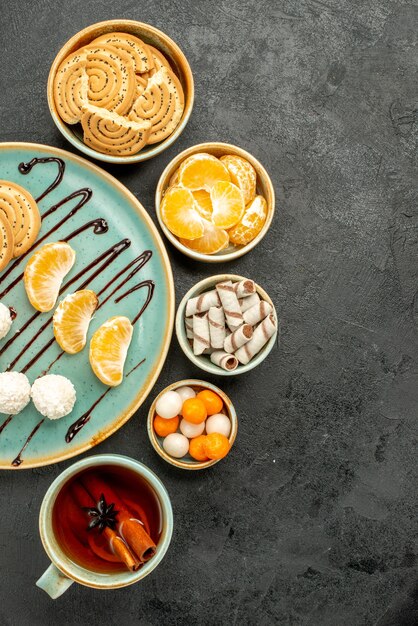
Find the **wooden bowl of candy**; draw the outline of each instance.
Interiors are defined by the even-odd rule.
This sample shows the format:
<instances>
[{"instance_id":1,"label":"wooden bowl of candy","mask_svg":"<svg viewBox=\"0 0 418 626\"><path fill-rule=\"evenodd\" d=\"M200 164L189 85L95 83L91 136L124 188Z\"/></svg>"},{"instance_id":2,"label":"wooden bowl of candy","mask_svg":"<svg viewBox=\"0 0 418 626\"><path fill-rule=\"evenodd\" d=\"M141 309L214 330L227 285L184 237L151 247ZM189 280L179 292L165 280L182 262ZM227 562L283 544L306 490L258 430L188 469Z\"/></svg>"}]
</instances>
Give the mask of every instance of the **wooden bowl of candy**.
<instances>
[{"instance_id":1,"label":"wooden bowl of candy","mask_svg":"<svg viewBox=\"0 0 418 626\"><path fill-rule=\"evenodd\" d=\"M157 453L167 462L182 469L197 470L208 468L215 464L229 453L237 435L238 423L236 412L230 399L222 390L210 383L201 380L189 379L171 384L158 394L151 405L148 415L147 429L150 440Z\"/></svg>"},{"instance_id":2,"label":"wooden bowl of candy","mask_svg":"<svg viewBox=\"0 0 418 626\"><path fill-rule=\"evenodd\" d=\"M275 206L275 195L272 182L267 172L258 160L248 152L234 145L217 142L195 145L182 152L170 162L162 174L157 186L155 200L157 217L164 234L175 247L189 257L206 262L221 262L234 260L252 250L265 236L272 222Z\"/></svg>"},{"instance_id":3,"label":"wooden bowl of candy","mask_svg":"<svg viewBox=\"0 0 418 626\"><path fill-rule=\"evenodd\" d=\"M176 335L183 352L196 366L212 374L228 376L242 374L259 365L268 355L275 345L278 334L278 318L273 302L265 291L252 280L238 275L224 274L210 277L199 282L185 294L178 308L175 323Z\"/></svg>"},{"instance_id":4,"label":"wooden bowl of candy","mask_svg":"<svg viewBox=\"0 0 418 626\"><path fill-rule=\"evenodd\" d=\"M116 19L93 24L74 35L59 51L52 64L48 78L47 95L50 112L57 127L67 140L90 157L110 163L135 163L152 158L172 145L184 129L192 112L194 97L194 85L192 72L186 57L174 41L164 33L150 25L132 20Z\"/></svg>"}]
</instances>

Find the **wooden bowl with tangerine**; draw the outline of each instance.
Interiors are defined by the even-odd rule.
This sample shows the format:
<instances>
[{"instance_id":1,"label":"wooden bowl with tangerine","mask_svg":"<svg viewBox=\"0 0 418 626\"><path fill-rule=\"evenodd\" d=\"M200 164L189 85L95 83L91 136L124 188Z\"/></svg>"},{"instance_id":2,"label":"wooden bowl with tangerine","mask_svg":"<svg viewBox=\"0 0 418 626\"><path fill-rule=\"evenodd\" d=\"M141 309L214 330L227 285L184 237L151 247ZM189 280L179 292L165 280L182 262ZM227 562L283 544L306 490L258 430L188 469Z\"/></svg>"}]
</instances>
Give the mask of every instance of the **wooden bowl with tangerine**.
<instances>
[{"instance_id":1,"label":"wooden bowl with tangerine","mask_svg":"<svg viewBox=\"0 0 418 626\"><path fill-rule=\"evenodd\" d=\"M176 467L187 470L198 470L211 467L229 454L237 435L238 421L234 407L229 397L219 388L211 383L196 379L187 379L173 383L160 392L153 401L148 414L147 424L148 436L156 453L167 462Z\"/></svg>"},{"instance_id":2,"label":"wooden bowl with tangerine","mask_svg":"<svg viewBox=\"0 0 418 626\"><path fill-rule=\"evenodd\" d=\"M171 161L162 173L157 186L155 200L157 217L162 230L169 241L184 254L196 260L215 263L234 260L252 250L265 236L273 219L275 207L275 192L270 176L258 160L248 152L232 144L209 142L193 146L182 152Z\"/></svg>"}]
</instances>

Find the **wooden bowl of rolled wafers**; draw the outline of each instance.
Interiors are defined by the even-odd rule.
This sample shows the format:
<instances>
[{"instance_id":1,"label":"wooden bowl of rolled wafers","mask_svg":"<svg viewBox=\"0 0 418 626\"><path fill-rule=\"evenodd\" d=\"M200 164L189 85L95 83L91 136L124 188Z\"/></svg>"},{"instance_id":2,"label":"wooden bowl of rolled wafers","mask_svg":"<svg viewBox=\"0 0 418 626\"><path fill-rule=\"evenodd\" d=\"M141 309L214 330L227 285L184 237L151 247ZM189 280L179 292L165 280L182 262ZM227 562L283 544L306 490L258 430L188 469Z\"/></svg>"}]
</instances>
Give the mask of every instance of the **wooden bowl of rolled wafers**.
<instances>
[{"instance_id":1,"label":"wooden bowl of rolled wafers","mask_svg":"<svg viewBox=\"0 0 418 626\"><path fill-rule=\"evenodd\" d=\"M149 159L161 153L177 139L186 126L193 107L194 95L193 75L187 59L176 43L164 33L150 25L136 21L118 19L93 24L74 35L59 51L52 64L48 79L47 94L50 111L57 128L71 144L89 157L110 163L135 163Z\"/></svg>"},{"instance_id":2,"label":"wooden bowl of rolled wafers","mask_svg":"<svg viewBox=\"0 0 418 626\"><path fill-rule=\"evenodd\" d=\"M264 290L252 280L243 276L228 274L222 274L207 278L199 282L186 293L177 310L175 325L176 335L184 354L199 368L212 374L230 376L242 374L258 366L269 354L277 342L279 327L278 317L272 300Z\"/></svg>"}]
</instances>

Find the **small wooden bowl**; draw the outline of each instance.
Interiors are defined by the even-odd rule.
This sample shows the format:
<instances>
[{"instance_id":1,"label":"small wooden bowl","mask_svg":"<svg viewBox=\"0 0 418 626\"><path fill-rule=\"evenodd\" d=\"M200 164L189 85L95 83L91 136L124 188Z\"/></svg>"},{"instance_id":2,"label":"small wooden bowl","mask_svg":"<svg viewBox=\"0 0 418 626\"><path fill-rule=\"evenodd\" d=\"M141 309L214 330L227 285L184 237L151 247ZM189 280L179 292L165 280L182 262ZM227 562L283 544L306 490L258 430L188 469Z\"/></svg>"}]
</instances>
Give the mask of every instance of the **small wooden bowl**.
<instances>
[{"instance_id":1,"label":"small wooden bowl","mask_svg":"<svg viewBox=\"0 0 418 626\"><path fill-rule=\"evenodd\" d=\"M163 439L156 434L153 427L153 423L156 412L156 404L161 395L168 391L172 391L184 386L190 386L196 391L200 391L203 389L210 389L221 397L224 403L222 411L229 417L231 424L231 431L229 437L229 441L232 446L236 438L238 427L238 419L233 405L230 399L221 389L210 383L202 380L194 379L187 379L172 384L168 386L157 395L152 404L148 413L147 424L148 435L152 445L159 456L172 465L187 470L198 470L210 467L222 460L197 461L188 455L180 459L175 458L169 455L163 448Z\"/></svg>"},{"instance_id":2,"label":"small wooden bowl","mask_svg":"<svg viewBox=\"0 0 418 626\"><path fill-rule=\"evenodd\" d=\"M198 283L187 292L179 304L176 315L175 324L176 335L181 348L191 362L204 371L220 376L234 376L242 374L252 369L260 364L268 355L273 348L277 338L278 330L276 332L256 355L245 365L239 364L235 370L229 371L225 370L211 362L209 355L194 355L193 350L186 335L185 324L185 311L188 300L214 288L218 283L230 280L234 282L244 280L246 277L230 274L221 274L204 279ZM262 299L270 303L274 309L272 311L279 325L277 314L273 302L267 293L256 283L256 290Z\"/></svg>"},{"instance_id":3,"label":"small wooden bowl","mask_svg":"<svg viewBox=\"0 0 418 626\"><path fill-rule=\"evenodd\" d=\"M168 240L179 250L184 254L196 260L212 263L231 261L242 256L254 248L263 238L269 229L273 218L275 207L275 194L272 182L266 170L257 159L248 152L234 145L218 142L209 142L193 146L185 150L175 157L167 166L161 176L157 185L155 199L156 213L161 228ZM230 245L225 249L213 255L203 254L192 250L180 243L179 239L169 231L162 220L160 207L163 196L168 187L171 177L183 161L190 155L205 152L219 158L224 155L230 154L242 157L251 163L257 173L257 193L265 197L267 204L267 217L260 233L250 242L243 246Z\"/></svg>"},{"instance_id":4,"label":"small wooden bowl","mask_svg":"<svg viewBox=\"0 0 418 626\"><path fill-rule=\"evenodd\" d=\"M161 153L174 143L186 126L192 111L194 99L194 83L191 68L185 56L176 43L164 33L150 25L132 20L118 19L94 24L82 30L72 37L59 51L52 64L49 74L47 86L47 93L48 103L51 115L57 127L66 139L74 146L89 157L109 163L116 163L120 164L135 163L147 160ZM73 125L66 124L59 115L53 95L53 83L56 71L64 59L72 52L86 45L99 36L111 32L124 32L136 36L158 49L166 56L179 79L184 90L185 104L182 118L179 124L172 134L160 143L146 146L137 154L130 156L117 156L101 153L87 146L83 141L82 131L79 124Z\"/></svg>"}]
</instances>

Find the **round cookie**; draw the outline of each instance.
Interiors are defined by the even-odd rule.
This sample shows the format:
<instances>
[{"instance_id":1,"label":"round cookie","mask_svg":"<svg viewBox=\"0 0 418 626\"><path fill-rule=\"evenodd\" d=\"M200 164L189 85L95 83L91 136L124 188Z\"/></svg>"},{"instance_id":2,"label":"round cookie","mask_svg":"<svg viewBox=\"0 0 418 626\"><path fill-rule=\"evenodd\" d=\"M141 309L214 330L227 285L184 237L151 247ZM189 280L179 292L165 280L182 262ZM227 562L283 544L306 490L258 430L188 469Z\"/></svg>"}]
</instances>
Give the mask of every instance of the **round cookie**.
<instances>
[{"instance_id":1,"label":"round cookie","mask_svg":"<svg viewBox=\"0 0 418 626\"><path fill-rule=\"evenodd\" d=\"M146 143L153 144L163 140L173 132L180 122L184 108L184 96L182 87L176 75L169 69L165 67L161 67L149 80L143 94L136 99L129 114L129 119L136 121L148 120L152 125L149 137Z\"/></svg>"},{"instance_id":2,"label":"round cookie","mask_svg":"<svg viewBox=\"0 0 418 626\"><path fill-rule=\"evenodd\" d=\"M18 257L27 251L35 242L41 226L41 220L39 210L35 200L29 192L18 184L3 180L0 180L0 212L8 221L12 229L14 242L13 249L13 256Z\"/></svg>"},{"instance_id":3,"label":"round cookie","mask_svg":"<svg viewBox=\"0 0 418 626\"><path fill-rule=\"evenodd\" d=\"M75 124L79 122L82 114L82 111L87 99L87 94L88 78L85 70L86 64L86 53L83 48L74 52L65 58L59 67L54 78L53 89L54 99L60 116L67 124Z\"/></svg>"},{"instance_id":4,"label":"round cookie","mask_svg":"<svg viewBox=\"0 0 418 626\"><path fill-rule=\"evenodd\" d=\"M95 39L91 45L98 44L109 44L129 55L134 65L134 71L137 73L147 72L154 67L153 57L147 44L137 37L126 33L119 32L115 32L102 35Z\"/></svg>"},{"instance_id":5,"label":"round cookie","mask_svg":"<svg viewBox=\"0 0 418 626\"><path fill-rule=\"evenodd\" d=\"M100 152L105 153L122 156L127 156L135 154L141 150L146 144L150 132L151 124L147 121L136 122L101 108L89 105L82 117L81 122L84 133L84 142L92 148Z\"/></svg>"},{"instance_id":6,"label":"round cookie","mask_svg":"<svg viewBox=\"0 0 418 626\"><path fill-rule=\"evenodd\" d=\"M7 265L13 256L13 252L14 242L13 232L11 226L4 213L0 211L0 271L2 271Z\"/></svg>"}]
</instances>

